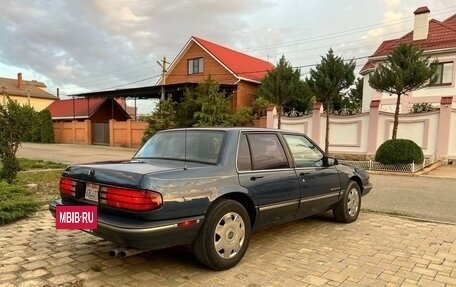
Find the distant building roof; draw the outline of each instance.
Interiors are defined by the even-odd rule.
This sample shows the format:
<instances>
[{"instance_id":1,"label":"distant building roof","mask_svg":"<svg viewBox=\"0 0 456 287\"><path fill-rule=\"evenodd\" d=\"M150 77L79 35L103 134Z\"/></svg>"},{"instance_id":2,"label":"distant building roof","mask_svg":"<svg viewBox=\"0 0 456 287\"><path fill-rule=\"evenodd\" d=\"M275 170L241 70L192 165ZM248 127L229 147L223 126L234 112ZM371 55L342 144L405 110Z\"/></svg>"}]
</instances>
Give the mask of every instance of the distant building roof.
<instances>
[{"instance_id":1,"label":"distant building roof","mask_svg":"<svg viewBox=\"0 0 456 287\"><path fill-rule=\"evenodd\" d=\"M429 20L429 26L427 39L413 41L413 31L409 32L400 38L388 40L384 41L373 54L369 58L385 56L391 52L401 43L412 43L420 47L425 51L431 51L450 48L456 48L456 14L443 21L439 21L434 19ZM360 72L362 74L363 74L372 68L371 61L370 58ZM429 9L426 7L420 7L415 12L415 14L429 13Z\"/></svg>"},{"instance_id":2,"label":"distant building roof","mask_svg":"<svg viewBox=\"0 0 456 287\"><path fill-rule=\"evenodd\" d=\"M22 80L22 75L20 72L17 79L6 78L0 77L0 93L4 92L9 95L13 96L17 96L26 97L30 95L31 98L35 98L55 100L59 98L44 90L47 86L43 83L35 80L30 81Z\"/></svg>"},{"instance_id":3,"label":"distant building roof","mask_svg":"<svg viewBox=\"0 0 456 287\"><path fill-rule=\"evenodd\" d=\"M53 120L83 119L87 119L91 117L106 101L110 101L117 106L128 115L128 114L124 109L118 102L111 99L105 98L91 98L93 99L77 98L79 99L74 99L56 100L47 108L50 112Z\"/></svg>"},{"instance_id":4,"label":"distant building roof","mask_svg":"<svg viewBox=\"0 0 456 287\"><path fill-rule=\"evenodd\" d=\"M194 43L199 46L209 54L239 80L243 80L258 83L266 76L268 71L275 69L275 66L269 62L231 49L209 41L196 37L192 36L171 65L168 73L170 73L174 67L175 63L179 62L180 58L184 55L186 50Z\"/></svg>"}]
</instances>

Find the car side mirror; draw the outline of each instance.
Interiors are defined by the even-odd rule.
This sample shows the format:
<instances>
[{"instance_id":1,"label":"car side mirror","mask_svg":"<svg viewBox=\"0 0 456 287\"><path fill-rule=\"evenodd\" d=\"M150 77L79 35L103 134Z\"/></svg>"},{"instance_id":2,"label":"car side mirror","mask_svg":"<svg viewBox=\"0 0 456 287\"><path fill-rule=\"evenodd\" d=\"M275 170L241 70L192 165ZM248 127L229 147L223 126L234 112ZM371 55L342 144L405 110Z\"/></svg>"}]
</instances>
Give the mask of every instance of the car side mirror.
<instances>
[{"instance_id":1,"label":"car side mirror","mask_svg":"<svg viewBox=\"0 0 456 287\"><path fill-rule=\"evenodd\" d=\"M336 158L328 157L325 156L323 160L324 160L325 167L326 166L334 166L339 164L337 159Z\"/></svg>"}]
</instances>

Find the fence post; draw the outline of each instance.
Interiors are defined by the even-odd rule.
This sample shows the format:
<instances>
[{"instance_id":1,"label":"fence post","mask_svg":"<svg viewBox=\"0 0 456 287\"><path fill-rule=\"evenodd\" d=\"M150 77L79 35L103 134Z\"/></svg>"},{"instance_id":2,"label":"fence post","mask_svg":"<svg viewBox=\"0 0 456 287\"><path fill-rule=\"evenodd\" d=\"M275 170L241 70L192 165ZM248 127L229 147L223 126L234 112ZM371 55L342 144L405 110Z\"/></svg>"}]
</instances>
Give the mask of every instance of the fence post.
<instances>
[{"instance_id":1,"label":"fence post","mask_svg":"<svg viewBox=\"0 0 456 287\"><path fill-rule=\"evenodd\" d=\"M373 161L371 160L369 160L369 170L372 170L373 168Z\"/></svg>"},{"instance_id":2,"label":"fence post","mask_svg":"<svg viewBox=\"0 0 456 287\"><path fill-rule=\"evenodd\" d=\"M415 168L414 161L412 161L412 173L416 172L415 171Z\"/></svg>"}]
</instances>

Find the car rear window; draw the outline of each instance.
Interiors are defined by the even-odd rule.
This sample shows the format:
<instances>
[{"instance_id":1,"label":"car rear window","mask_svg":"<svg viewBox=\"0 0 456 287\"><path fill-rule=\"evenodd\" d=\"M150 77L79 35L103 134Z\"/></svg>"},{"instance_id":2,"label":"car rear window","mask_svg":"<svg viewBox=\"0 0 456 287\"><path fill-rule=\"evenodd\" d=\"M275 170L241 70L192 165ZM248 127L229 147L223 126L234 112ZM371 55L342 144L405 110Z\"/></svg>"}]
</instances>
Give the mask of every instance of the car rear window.
<instances>
[{"instance_id":1,"label":"car rear window","mask_svg":"<svg viewBox=\"0 0 456 287\"><path fill-rule=\"evenodd\" d=\"M178 131L172 131L157 133L142 147L134 157L138 159L143 158L182 160L213 164L217 164L219 159L225 132L221 131L180 130Z\"/></svg>"}]
</instances>

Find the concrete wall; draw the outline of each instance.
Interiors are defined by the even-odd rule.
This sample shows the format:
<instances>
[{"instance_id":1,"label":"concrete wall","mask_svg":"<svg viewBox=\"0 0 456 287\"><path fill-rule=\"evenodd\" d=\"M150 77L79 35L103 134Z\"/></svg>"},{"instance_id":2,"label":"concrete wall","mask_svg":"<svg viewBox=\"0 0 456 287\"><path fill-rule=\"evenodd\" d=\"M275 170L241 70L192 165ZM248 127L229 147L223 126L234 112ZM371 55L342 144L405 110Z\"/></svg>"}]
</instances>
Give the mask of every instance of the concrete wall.
<instances>
[{"instance_id":1,"label":"concrete wall","mask_svg":"<svg viewBox=\"0 0 456 287\"><path fill-rule=\"evenodd\" d=\"M352 116L342 116L330 115L329 150L331 154L354 156L362 158L370 158L374 156L377 149L382 143L391 138L394 119L394 114L380 111L380 100L373 100L370 106L370 112ZM399 115L398 138L411 139L420 146L426 156L434 155L443 160L456 159L456 109L452 109L453 97L442 97L440 103L440 109L434 112L413 114L403 114ZM304 132L323 148L325 140L326 128L326 116L320 103L315 103L312 115L296 118L290 118L282 117L282 125L280 129ZM277 128L278 119L275 108L267 113L267 128Z\"/></svg>"},{"instance_id":2,"label":"concrete wall","mask_svg":"<svg viewBox=\"0 0 456 287\"><path fill-rule=\"evenodd\" d=\"M110 142L110 146L135 148L140 146L144 132L147 126L147 122L129 120L125 121L121 121L109 120ZM92 127L90 119L82 122L78 121L66 122L55 122L54 127L55 139L56 143L79 144L84 144L88 145L92 143Z\"/></svg>"}]
</instances>

